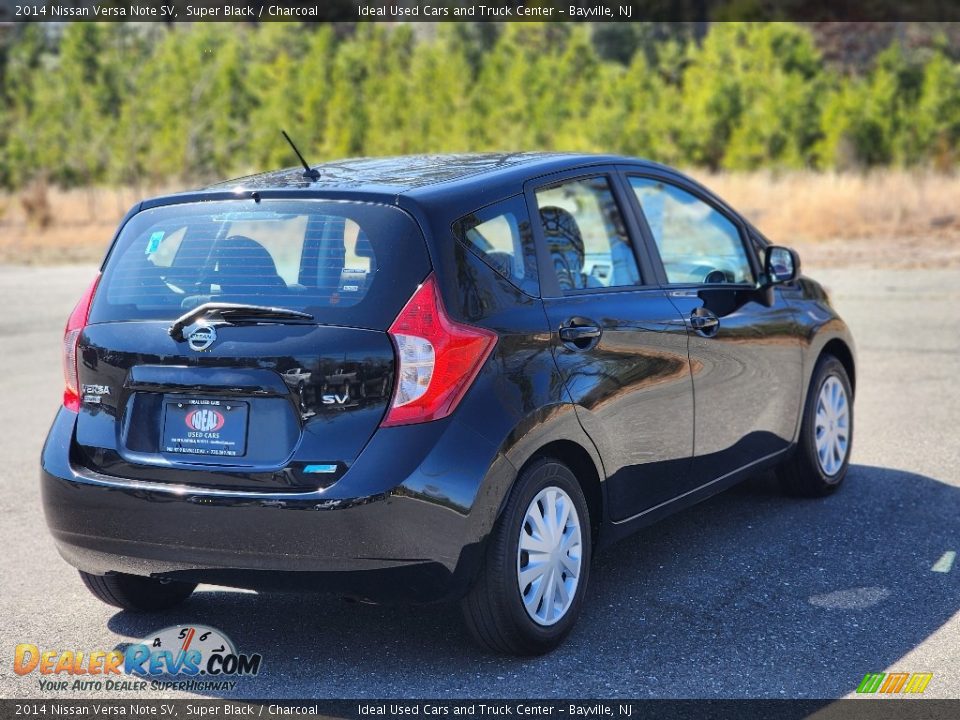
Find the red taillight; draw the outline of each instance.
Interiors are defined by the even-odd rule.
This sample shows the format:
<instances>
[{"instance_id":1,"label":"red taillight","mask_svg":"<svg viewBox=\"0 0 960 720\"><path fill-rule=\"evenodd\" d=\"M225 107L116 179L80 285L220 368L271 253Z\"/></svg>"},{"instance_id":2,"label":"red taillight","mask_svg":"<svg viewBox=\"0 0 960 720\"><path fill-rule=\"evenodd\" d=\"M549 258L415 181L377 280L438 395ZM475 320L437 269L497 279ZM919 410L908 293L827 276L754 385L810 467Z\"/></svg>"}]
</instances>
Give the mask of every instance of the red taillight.
<instances>
[{"instance_id":1,"label":"red taillight","mask_svg":"<svg viewBox=\"0 0 960 720\"><path fill-rule=\"evenodd\" d=\"M425 422L440 419L452 413L496 345L497 335L491 331L458 323L449 318L444 310L435 279L432 273L417 290L388 330L397 350L396 384L390 408L381 426L391 426Z\"/></svg>"},{"instance_id":2,"label":"red taillight","mask_svg":"<svg viewBox=\"0 0 960 720\"><path fill-rule=\"evenodd\" d=\"M74 308L67 322L63 337L64 353L63 357L65 385L63 400L63 406L74 412L79 412L80 400L77 360L77 349L79 337L87 322L89 315L90 307L100 279L99 273Z\"/></svg>"}]
</instances>

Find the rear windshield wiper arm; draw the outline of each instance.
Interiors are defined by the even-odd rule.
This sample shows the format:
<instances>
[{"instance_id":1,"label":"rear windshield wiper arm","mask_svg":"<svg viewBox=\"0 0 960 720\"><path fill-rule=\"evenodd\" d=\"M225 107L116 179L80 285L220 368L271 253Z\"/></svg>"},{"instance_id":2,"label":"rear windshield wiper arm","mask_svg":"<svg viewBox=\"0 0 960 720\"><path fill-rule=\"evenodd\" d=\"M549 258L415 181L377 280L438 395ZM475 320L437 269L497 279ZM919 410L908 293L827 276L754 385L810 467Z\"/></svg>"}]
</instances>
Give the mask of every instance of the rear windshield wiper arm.
<instances>
[{"instance_id":1,"label":"rear windshield wiper arm","mask_svg":"<svg viewBox=\"0 0 960 720\"><path fill-rule=\"evenodd\" d=\"M245 322L269 322L273 321L282 322L309 322L314 320L314 316L308 313L282 308L239 303L215 302L209 302L192 309L175 320L167 332L177 341L184 341L183 329L202 318L212 319L214 323L233 324Z\"/></svg>"}]
</instances>

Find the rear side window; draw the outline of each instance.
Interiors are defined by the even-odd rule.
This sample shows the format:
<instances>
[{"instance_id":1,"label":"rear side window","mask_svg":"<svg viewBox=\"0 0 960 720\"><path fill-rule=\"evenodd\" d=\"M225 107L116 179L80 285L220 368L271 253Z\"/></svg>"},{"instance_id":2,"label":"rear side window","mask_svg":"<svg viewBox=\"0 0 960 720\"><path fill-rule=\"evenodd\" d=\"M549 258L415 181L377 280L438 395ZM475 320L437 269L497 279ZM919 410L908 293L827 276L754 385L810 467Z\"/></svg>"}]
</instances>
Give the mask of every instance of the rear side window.
<instances>
[{"instance_id":1,"label":"rear side window","mask_svg":"<svg viewBox=\"0 0 960 720\"><path fill-rule=\"evenodd\" d=\"M124 227L110 255L91 313L91 322L146 319L173 319L202 303L219 301L274 306L309 312L321 323L386 328L430 269L424 241L416 224L400 209L367 203L275 200L232 200L163 206L140 212Z\"/></svg>"},{"instance_id":2,"label":"rear side window","mask_svg":"<svg viewBox=\"0 0 960 720\"><path fill-rule=\"evenodd\" d=\"M600 176L567 181L536 191L536 197L544 234L560 288L564 292L594 288L629 287L642 284L640 274L623 219L606 177Z\"/></svg>"},{"instance_id":3,"label":"rear side window","mask_svg":"<svg viewBox=\"0 0 960 720\"><path fill-rule=\"evenodd\" d=\"M486 263L520 289L530 295L538 296L539 290L535 247L525 202L521 194L506 200L487 206L464 217L454 223L454 233L458 239Z\"/></svg>"}]
</instances>

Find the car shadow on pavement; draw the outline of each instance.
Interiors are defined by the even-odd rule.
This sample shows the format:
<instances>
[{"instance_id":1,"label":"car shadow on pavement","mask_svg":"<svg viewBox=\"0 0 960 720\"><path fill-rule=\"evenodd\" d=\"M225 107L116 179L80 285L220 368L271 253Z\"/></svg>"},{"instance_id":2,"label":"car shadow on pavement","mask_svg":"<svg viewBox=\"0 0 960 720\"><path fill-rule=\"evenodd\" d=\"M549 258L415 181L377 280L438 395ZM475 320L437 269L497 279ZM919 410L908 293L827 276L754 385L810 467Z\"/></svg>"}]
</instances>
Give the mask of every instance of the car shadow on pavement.
<instances>
[{"instance_id":1,"label":"car shadow on pavement","mask_svg":"<svg viewBox=\"0 0 960 720\"><path fill-rule=\"evenodd\" d=\"M421 607L369 606L325 596L200 591L178 609L150 616L119 612L108 621L111 630L135 640L170 624L198 623L217 627L234 640L239 652L263 654L263 669L257 677L239 679L235 690L213 697L508 697L608 698L701 697L834 698L853 691L866 673L892 669L935 673L928 690L935 690L938 667L899 666L898 661L948 621L960 608L960 566L945 572L945 552L960 550L960 490L931 478L892 469L854 465L841 492L821 500L800 500L780 496L770 479L757 479L662 521L600 553L594 562L584 614L565 644L549 656L531 659L504 658L484 653L470 643L455 604Z\"/></svg>"}]
</instances>

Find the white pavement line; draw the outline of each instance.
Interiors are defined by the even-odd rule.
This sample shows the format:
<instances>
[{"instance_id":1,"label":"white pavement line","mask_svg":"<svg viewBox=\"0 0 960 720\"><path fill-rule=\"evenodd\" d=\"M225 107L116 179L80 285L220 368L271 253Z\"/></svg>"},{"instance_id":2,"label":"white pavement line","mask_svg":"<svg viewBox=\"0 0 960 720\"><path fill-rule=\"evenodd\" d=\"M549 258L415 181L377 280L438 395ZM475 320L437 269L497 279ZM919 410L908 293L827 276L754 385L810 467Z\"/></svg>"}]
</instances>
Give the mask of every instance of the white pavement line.
<instances>
[{"instance_id":1,"label":"white pavement line","mask_svg":"<svg viewBox=\"0 0 960 720\"><path fill-rule=\"evenodd\" d=\"M932 572L947 573L950 571L956 558L956 552L951 550L945 552L935 564L931 568Z\"/></svg>"}]
</instances>

